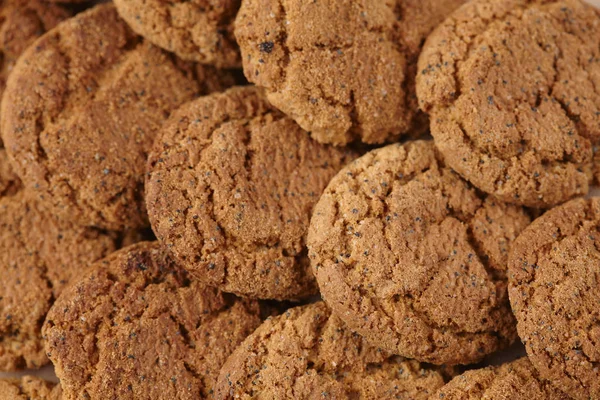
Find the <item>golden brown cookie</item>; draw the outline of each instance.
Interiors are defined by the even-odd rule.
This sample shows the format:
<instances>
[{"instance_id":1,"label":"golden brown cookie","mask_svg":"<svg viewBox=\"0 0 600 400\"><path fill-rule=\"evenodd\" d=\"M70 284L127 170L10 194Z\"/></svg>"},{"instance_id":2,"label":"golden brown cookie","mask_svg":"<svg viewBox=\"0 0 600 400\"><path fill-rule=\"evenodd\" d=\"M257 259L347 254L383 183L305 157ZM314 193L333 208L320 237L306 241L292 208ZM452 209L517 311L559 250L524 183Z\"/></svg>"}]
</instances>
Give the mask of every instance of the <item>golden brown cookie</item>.
<instances>
[{"instance_id":1,"label":"golden brown cookie","mask_svg":"<svg viewBox=\"0 0 600 400\"><path fill-rule=\"evenodd\" d=\"M263 299L295 299L315 294L316 286L306 253L305 240L312 209L326 185L339 169L354 157L354 152L317 144L295 123L270 106L262 91L255 87L237 87L224 92L195 100L177 110L165 125L149 158L149 172L147 180L147 204L152 226L159 240L169 248L177 260L199 280L228 292Z\"/></svg>"},{"instance_id":2,"label":"golden brown cookie","mask_svg":"<svg viewBox=\"0 0 600 400\"><path fill-rule=\"evenodd\" d=\"M248 0L243 1L235 23L235 34L241 49L244 71L249 81L266 88L268 99L320 142L341 145L357 139L369 144L394 140L415 129L423 131L427 126L419 115L414 86L417 59L422 43L429 32L465 0L393 0L379 1L357 0L326 0L309 2L285 0Z\"/></svg>"},{"instance_id":3,"label":"golden brown cookie","mask_svg":"<svg viewBox=\"0 0 600 400\"><path fill-rule=\"evenodd\" d=\"M506 287L506 264L511 243L531 220L521 207L504 204L475 190L442 162L431 141L414 141L404 145L396 144L372 151L342 169L326 188L314 210L308 234L309 255L323 298L338 316L370 342L394 354L436 364L464 364L473 363L513 342L516 337L515 324L509 305Z\"/></svg>"},{"instance_id":4,"label":"golden brown cookie","mask_svg":"<svg viewBox=\"0 0 600 400\"><path fill-rule=\"evenodd\" d=\"M10 77L6 92L11 101L2 103L2 134L15 171L26 187L41 199L56 214L81 225L116 230L141 227L148 223L143 198L143 181L147 153L162 123L173 109L196 96L201 88L194 65L181 63L173 56L143 41L129 29L111 4L104 4L84 12L65 22L36 41L23 55Z\"/></svg>"},{"instance_id":5,"label":"golden brown cookie","mask_svg":"<svg viewBox=\"0 0 600 400\"><path fill-rule=\"evenodd\" d=\"M97 263L65 291L48 314L43 330L47 338L46 349L61 381L64 399L167 399L209 399L220 368L228 356L260 323L258 302L250 300L244 301L226 296L216 289L204 287L197 281L190 280L186 272L175 264L156 242L144 242L118 251Z\"/></svg>"},{"instance_id":6,"label":"golden brown cookie","mask_svg":"<svg viewBox=\"0 0 600 400\"><path fill-rule=\"evenodd\" d=\"M240 5L240 0L176 0L167 2L163 0L115 0L115 4L120 15L130 26L133 30L154 44L162 48L173 52L183 59L223 67L235 67L241 65L239 50L233 34L233 22Z\"/></svg>"},{"instance_id":7,"label":"golden brown cookie","mask_svg":"<svg viewBox=\"0 0 600 400\"><path fill-rule=\"evenodd\" d=\"M548 400L566 400L570 398L559 391L548 382L541 379L529 360L525 357L498 367L491 367L468 371L456 377L428 399L431 400Z\"/></svg>"},{"instance_id":8,"label":"golden brown cookie","mask_svg":"<svg viewBox=\"0 0 600 400\"><path fill-rule=\"evenodd\" d=\"M42 324L48 311L69 280L83 270L91 263L104 257L115 249L115 236L90 228L82 228L57 218L41 209L38 201L26 198L26 193L22 191L11 197L0 198L0 370L11 370L27 368L38 368L48 362L44 351L41 330Z\"/></svg>"},{"instance_id":9,"label":"golden brown cookie","mask_svg":"<svg viewBox=\"0 0 600 400\"><path fill-rule=\"evenodd\" d=\"M69 17L71 13L59 6L50 4L42 0L3 0L0 4L0 99L6 86L6 80L13 69L17 59L34 40L45 32L53 28L61 21ZM0 137L0 149L3 141Z\"/></svg>"},{"instance_id":10,"label":"golden brown cookie","mask_svg":"<svg viewBox=\"0 0 600 400\"><path fill-rule=\"evenodd\" d=\"M332 315L323 301L306 306L293 308L280 316L268 319L235 350L221 370L215 392L217 400L236 399L378 399L425 399L444 384L444 376L440 371L429 369L416 361L394 356L368 344L361 337L344 326L340 319Z\"/></svg>"},{"instance_id":11,"label":"golden brown cookie","mask_svg":"<svg viewBox=\"0 0 600 400\"><path fill-rule=\"evenodd\" d=\"M16 175L13 170L8 160L6 150L0 147L0 198L5 196L9 196L15 194L22 188L22 184L20 180Z\"/></svg>"},{"instance_id":12,"label":"golden brown cookie","mask_svg":"<svg viewBox=\"0 0 600 400\"><path fill-rule=\"evenodd\" d=\"M518 333L526 348L529 358L542 377L549 380L557 387L575 399L600 399L600 274L598 270L600 253L600 197L588 200L577 199L548 211L524 230L514 243L509 262L509 292L511 304L518 323Z\"/></svg>"},{"instance_id":13,"label":"golden brown cookie","mask_svg":"<svg viewBox=\"0 0 600 400\"><path fill-rule=\"evenodd\" d=\"M417 91L421 108L430 113L431 131L436 144L449 166L481 190L495 195L503 201L535 207L550 207L587 192L591 175L592 145L600 142L600 11L579 0L476 0L459 9L431 34L421 54L417 79Z\"/></svg>"},{"instance_id":14,"label":"golden brown cookie","mask_svg":"<svg viewBox=\"0 0 600 400\"><path fill-rule=\"evenodd\" d=\"M20 379L0 379L0 400L61 400L62 398L61 388L59 384L48 382L33 376L25 376Z\"/></svg>"}]
</instances>

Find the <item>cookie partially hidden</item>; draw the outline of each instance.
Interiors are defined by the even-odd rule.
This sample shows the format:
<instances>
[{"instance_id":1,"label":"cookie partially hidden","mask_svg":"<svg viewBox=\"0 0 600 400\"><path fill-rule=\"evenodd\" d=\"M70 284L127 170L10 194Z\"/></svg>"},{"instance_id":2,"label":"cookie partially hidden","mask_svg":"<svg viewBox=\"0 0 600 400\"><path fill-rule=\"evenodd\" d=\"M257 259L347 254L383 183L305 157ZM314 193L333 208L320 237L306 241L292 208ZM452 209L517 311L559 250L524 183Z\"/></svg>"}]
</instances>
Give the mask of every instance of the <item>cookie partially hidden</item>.
<instances>
[{"instance_id":1,"label":"cookie partially hidden","mask_svg":"<svg viewBox=\"0 0 600 400\"><path fill-rule=\"evenodd\" d=\"M183 59L224 67L235 67L241 65L239 50L233 34L233 22L240 5L240 0L214 0L210 1L200 0L177 0L173 1L153 0L115 0L115 4L121 16L130 26L133 30L154 44L162 48L173 52Z\"/></svg>"},{"instance_id":2,"label":"cookie partially hidden","mask_svg":"<svg viewBox=\"0 0 600 400\"><path fill-rule=\"evenodd\" d=\"M588 200L582 199L573 200L549 211L534 221L515 241L509 264L509 291L511 304L518 323L518 333L526 348L529 358L542 377L551 381L556 387L575 399L593 399L600 398L600 288L600 277L598 270L600 257L600 197Z\"/></svg>"},{"instance_id":3,"label":"cookie partially hidden","mask_svg":"<svg viewBox=\"0 0 600 400\"><path fill-rule=\"evenodd\" d=\"M183 106L166 122L149 159L146 198L152 226L159 240L168 247L178 262L199 280L228 292L263 299L296 299L316 294L317 290L306 253L305 241L312 209L329 180L356 155L348 150L316 144L297 124L271 107L261 90L255 87L236 87L225 92L200 98Z\"/></svg>"},{"instance_id":4,"label":"cookie partially hidden","mask_svg":"<svg viewBox=\"0 0 600 400\"><path fill-rule=\"evenodd\" d=\"M57 5L49 4L43 0L3 0L0 4L0 99L6 86L6 80L11 73L18 58L33 41L47 31L53 28L60 22L70 16L68 11ZM0 139L0 149L2 146L2 139Z\"/></svg>"},{"instance_id":5,"label":"cookie partially hidden","mask_svg":"<svg viewBox=\"0 0 600 400\"><path fill-rule=\"evenodd\" d=\"M62 400L62 395L61 388L59 384L52 383L33 376L25 376L20 379L0 379L0 400Z\"/></svg>"},{"instance_id":6,"label":"cookie partially hidden","mask_svg":"<svg viewBox=\"0 0 600 400\"><path fill-rule=\"evenodd\" d=\"M436 144L449 166L480 189L504 201L533 207L548 208L587 192L592 173L593 146L600 144L600 11L580 0L475 0L460 8L430 35L420 56L417 91L421 108L430 114L432 134Z\"/></svg>"},{"instance_id":7,"label":"cookie partially hidden","mask_svg":"<svg viewBox=\"0 0 600 400\"><path fill-rule=\"evenodd\" d=\"M42 209L38 201L26 197L26 193L22 191L11 197L0 198L0 370L11 370L40 367L49 362L45 354L41 328L46 315L55 300L60 294L69 280L84 270L90 264L106 256L116 249L116 236L93 228L83 228L59 219Z\"/></svg>"},{"instance_id":8,"label":"cookie partially hidden","mask_svg":"<svg viewBox=\"0 0 600 400\"><path fill-rule=\"evenodd\" d=\"M512 241L530 223L530 217L521 207L505 204L474 189L443 163L431 142L418 141L392 145L372 151L342 169L330 183L315 208L308 235L309 256L324 300L343 321L366 338L368 342L394 354L436 364L470 364L513 342L516 337L515 324L509 305L506 287L506 262Z\"/></svg>"},{"instance_id":9,"label":"cookie partially hidden","mask_svg":"<svg viewBox=\"0 0 600 400\"><path fill-rule=\"evenodd\" d=\"M498 367L491 366L486 368L468 371L456 377L430 397L429 400L503 400L507 399L514 400L566 400L570 398L559 391L548 382L541 379L529 360L525 357Z\"/></svg>"},{"instance_id":10,"label":"cookie partially hidden","mask_svg":"<svg viewBox=\"0 0 600 400\"><path fill-rule=\"evenodd\" d=\"M221 371L216 389L216 399L314 399L318 398L337 399L425 399L444 384L444 374L439 370L422 365L415 361L393 356L375 347L370 346L361 337L344 326L340 319L332 315L323 301L306 306L293 308L284 314L266 321L236 349L226 362Z\"/></svg>"},{"instance_id":11,"label":"cookie partially hidden","mask_svg":"<svg viewBox=\"0 0 600 400\"><path fill-rule=\"evenodd\" d=\"M417 59L423 42L432 29L465 0L389 0L385 1L349 0L292 1L288 0L244 0L235 23L235 34L241 49L244 71L248 80L266 89L269 101L292 118L320 142L341 145L357 140L366 143L381 143L394 140L410 132L427 130L427 122L419 115L415 92L415 79Z\"/></svg>"},{"instance_id":12,"label":"cookie partially hidden","mask_svg":"<svg viewBox=\"0 0 600 400\"><path fill-rule=\"evenodd\" d=\"M62 294L49 313L43 328L48 355L54 364L66 399L84 398L97 399L190 399L209 398L219 371L228 356L260 323L260 311L257 301L243 301L222 294L216 289L204 287L199 282L190 280L186 272L175 264L157 243L143 242L118 251L93 266Z\"/></svg>"},{"instance_id":13,"label":"cookie partially hidden","mask_svg":"<svg viewBox=\"0 0 600 400\"><path fill-rule=\"evenodd\" d=\"M114 230L143 227L148 224L143 195L144 170L148 152L161 125L173 109L201 93L195 66L183 63L164 51L144 41L130 30L111 4L103 4L75 16L37 40L21 57L9 79L5 96L11 100L2 104L1 122L3 138L15 171L26 187L42 200L46 206L62 218L84 226L93 226Z\"/></svg>"}]
</instances>

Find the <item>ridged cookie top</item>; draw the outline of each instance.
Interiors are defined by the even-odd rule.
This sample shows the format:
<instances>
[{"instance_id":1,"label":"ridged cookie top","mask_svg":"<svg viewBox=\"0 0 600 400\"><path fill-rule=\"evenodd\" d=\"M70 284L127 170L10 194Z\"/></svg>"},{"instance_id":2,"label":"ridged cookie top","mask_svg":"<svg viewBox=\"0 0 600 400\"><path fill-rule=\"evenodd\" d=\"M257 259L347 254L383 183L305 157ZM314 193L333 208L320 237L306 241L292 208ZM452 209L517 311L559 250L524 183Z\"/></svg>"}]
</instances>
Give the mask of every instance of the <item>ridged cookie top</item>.
<instances>
[{"instance_id":1,"label":"ridged cookie top","mask_svg":"<svg viewBox=\"0 0 600 400\"><path fill-rule=\"evenodd\" d=\"M577 199L549 211L534 221L515 241L509 264L509 291L511 304L518 323L518 331L531 361L542 377L551 381L556 387L575 399L587 399L600 398L600 275L598 271L600 254L600 199L594 198L589 200Z\"/></svg>"},{"instance_id":2,"label":"ridged cookie top","mask_svg":"<svg viewBox=\"0 0 600 400\"><path fill-rule=\"evenodd\" d=\"M516 400L566 400L570 398L559 391L548 382L541 378L529 360L525 357L497 367L490 366L486 368L468 371L456 377L430 397L429 400L501 400L505 399Z\"/></svg>"},{"instance_id":3,"label":"ridged cookie top","mask_svg":"<svg viewBox=\"0 0 600 400\"><path fill-rule=\"evenodd\" d=\"M183 59L224 67L239 67L241 63L239 52L233 33L233 22L240 5L240 0L178 0L166 2L162 0L115 0L115 4L121 16L130 26L133 30L154 44L162 48L173 52Z\"/></svg>"},{"instance_id":4,"label":"ridged cookie top","mask_svg":"<svg viewBox=\"0 0 600 400\"><path fill-rule=\"evenodd\" d=\"M47 316L43 332L47 338L46 349L62 385L64 399L69 400L84 398L97 399L117 398L142 400L199 399L210 398L218 372L228 356L246 336L260 324L260 310L257 301L242 301L224 295L216 289L204 287L197 281L190 280L186 272L175 264L157 243L143 242L118 251L93 266L64 292Z\"/></svg>"},{"instance_id":5,"label":"ridged cookie top","mask_svg":"<svg viewBox=\"0 0 600 400\"><path fill-rule=\"evenodd\" d=\"M520 207L507 205L480 193L444 165L431 142L418 141L392 145L372 151L342 169L329 185L316 206L311 221L308 238L309 255L323 298L338 316L370 342L395 354L435 364L466 364L475 362L513 341L516 336L514 319L509 307L506 288L506 264L511 243L530 221L528 214Z\"/></svg>"},{"instance_id":6,"label":"ridged cookie top","mask_svg":"<svg viewBox=\"0 0 600 400\"><path fill-rule=\"evenodd\" d=\"M46 205L63 218L82 225L117 230L140 227L148 224L143 198L143 179L147 154L162 123L174 108L196 96L201 91L194 65L184 64L165 52L145 42L131 31L110 4L103 4L84 12L58 26L37 40L22 56L10 77L6 93L11 100L2 104L2 134L15 171L26 187L42 199Z\"/></svg>"},{"instance_id":7,"label":"ridged cookie top","mask_svg":"<svg viewBox=\"0 0 600 400\"><path fill-rule=\"evenodd\" d=\"M349 330L337 317L333 316L322 301L308 306L292 308L280 316L267 320L239 346L223 366L216 389L216 399L311 399L320 398L343 399L393 399L404 398L416 400L425 399L444 383L444 376L440 371L426 367L413 360L405 360L400 357L391 356L380 349L370 346L358 335Z\"/></svg>"},{"instance_id":8,"label":"ridged cookie top","mask_svg":"<svg viewBox=\"0 0 600 400\"><path fill-rule=\"evenodd\" d=\"M417 57L422 43L431 30L464 0L326 0L309 2L285 0L249 0L243 1L236 20L235 34L241 49L244 71L249 81L265 88L270 102L292 118L320 142L340 145L356 140L368 143L381 143L395 139L415 128L421 131L427 127L422 118L418 118L414 84Z\"/></svg>"},{"instance_id":9,"label":"ridged cookie top","mask_svg":"<svg viewBox=\"0 0 600 400\"><path fill-rule=\"evenodd\" d=\"M420 57L417 78L417 92L421 108L430 113L431 131L437 146L450 167L483 191L493 194L504 201L534 207L550 207L587 192L591 175L592 147L600 141L600 11L578 0L476 0L460 8L431 34Z\"/></svg>"},{"instance_id":10,"label":"ridged cookie top","mask_svg":"<svg viewBox=\"0 0 600 400\"><path fill-rule=\"evenodd\" d=\"M43 209L37 200L27 197L25 192L21 191L17 195L0 198L0 370L10 370L40 367L48 362L44 350L41 329L46 314L67 283L92 263L104 257L116 249L117 236L91 228L83 228L57 218Z\"/></svg>"},{"instance_id":11,"label":"ridged cookie top","mask_svg":"<svg viewBox=\"0 0 600 400\"><path fill-rule=\"evenodd\" d=\"M168 246L178 261L198 279L229 292L262 299L295 299L315 294L316 287L306 254L306 235L312 210L327 183L344 165L355 157L354 152L318 144L294 122L271 107L261 90L255 87L237 87L220 94L215 94L195 100L177 110L166 124L150 156L147 184L147 202L152 226L159 240Z\"/></svg>"},{"instance_id":12,"label":"ridged cookie top","mask_svg":"<svg viewBox=\"0 0 600 400\"><path fill-rule=\"evenodd\" d=\"M47 31L53 28L60 22L71 15L68 11L57 5L49 4L42 0L3 0L0 7L0 98L6 86L6 80L12 71L18 58L33 41ZM0 138L0 148L3 142Z\"/></svg>"}]
</instances>

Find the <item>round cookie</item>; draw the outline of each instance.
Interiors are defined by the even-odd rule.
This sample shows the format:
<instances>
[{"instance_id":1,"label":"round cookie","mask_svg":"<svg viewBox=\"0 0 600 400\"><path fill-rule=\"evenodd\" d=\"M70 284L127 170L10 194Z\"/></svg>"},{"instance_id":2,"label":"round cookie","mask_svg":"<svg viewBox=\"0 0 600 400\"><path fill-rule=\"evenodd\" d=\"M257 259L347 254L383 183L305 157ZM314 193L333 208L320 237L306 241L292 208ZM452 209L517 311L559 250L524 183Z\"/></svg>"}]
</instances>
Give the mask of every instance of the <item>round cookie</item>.
<instances>
[{"instance_id":1,"label":"round cookie","mask_svg":"<svg viewBox=\"0 0 600 400\"><path fill-rule=\"evenodd\" d=\"M542 377L551 381L556 387L575 399L587 399L600 398L600 307L600 278L598 272L598 263L600 259L600 198L593 198L589 200L581 199L573 200L545 213L524 230L514 243L509 260L509 294L512 308L518 322L518 333L526 348L529 358Z\"/></svg>"},{"instance_id":2,"label":"round cookie","mask_svg":"<svg viewBox=\"0 0 600 400\"><path fill-rule=\"evenodd\" d=\"M233 22L240 5L240 0L215 0L211 1L199 0L178 0L166 2L162 0L115 0L115 4L121 16L133 30L154 44L162 48L173 52L183 59L223 67L239 67L241 63L238 47L233 34Z\"/></svg>"},{"instance_id":3,"label":"round cookie","mask_svg":"<svg viewBox=\"0 0 600 400\"><path fill-rule=\"evenodd\" d=\"M366 143L381 143L398 139L402 135L415 130L424 131L428 126L419 113L415 92L415 79L417 59L422 43L431 30L465 0L392 0L382 1L354 0L329 0L306 2L283 0L250 0L243 1L235 23L235 34L241 49L244 70L248 80L266 89L269 101L293 119L319 142L340 145L356 140Z\"/></svg>"},{"instance_id":4,"label":"round cookie","mask_svg":"<svg viewBox=\"0 0 600 400\"><path fill-rule=\"evenodd\" d=\"M431 34L420 57L417 91L421 108L430 114L432 135L447 164L478 188L504 201L533 207L548 208L587 192L592 173L592 146L600 142L600 11L579 0L476 0L460 8Z\"/></svg>"},{"instance_id":5,"label":"round cookie","mask_svg":"<svg viewBox=\"0 0 600 400\"><path fill-rule=\"evenodd\" d=\"M93 266L61 295L49 313L42 331L47 338L46 349L60 379L65 399L85 398L94 399L209 399L222 364L239 343L260 324L260 311L258 302L237 300L222 294L216 289L204 287L197 281L190 279L184 270L176 266L156 242L144 242L115 252Z\"/></svg>"},{"instance_id":6,"label":"round cookie","mask_svg":"<svg viewBox=\"0 0 600 400\"><path fill-rule=\"evenodd\" d=\"M32 399L39 400L61 400L62 396L61 388L59 384L52 383L33 376L25 376L19 379L0 379L0 400L28 400Z\"/></svg>"},{"instance_id":7,"label":"round cookie","mask_svg":"<svg viewBox=\"0 0 600 400\"><path fill-rule=\"evenodd\" d=\"M525 357L498 367L491 366L486 368L468 371L456 377L428 399L432 400L507 400L568 400L569 397L555 389L550 383L541 379L529 360Z\"/></svg>"},{"instance_id":8,"label":"round cookie","mask_svg":"<svg viewBox=\"0 0 600 400\"><path fill-rule=\"evenodd\" d=\"M164 126L149 159L149 171L146 184L146 198L151 224L159 240L168 247L176 259L199 280L228 292L260 299L296 299L316 294L316 285L306 253L305 240L312 209L330 179L355 156L351 151L321 145L315 142L295 123L270 106L262 91L255 87L237 87L224 92L195 100L178 109Z\"/></svg>"},{"instance_id":9,"label":"round cookie","mask_svg":"<svg viewBox=\"0 0 600 400\"><path fill-rule=\"evenodd\" d=\"M506 265L510 246L515 237L530 223L530 217L522 208L502 203L477 191L443 164L431 141L418 141L392 145L372 151L342 169L326 188L314 210L308 236L309 255L323 298L338 316L370 342L394 354L434 364L470 364L513 342L516 337L514 318L510 310L506 288Z\"/></svg>"},{"instance_id":10,"label":"round cookie","mask_svg":"<svg viewBox=\"0 0 600 400\"><path fill-rule=\"evenodd\" d=\"M69 17L70 13L59 6L46 3L42 0L3 0L0 4L0 99L6 86L6 81L18 58L31 43L45 32L53 28L61 21ZM0 149L3 141L0 137Z\"/></svg>"},{"instance_id":11,"label":"round cookie","mask_svg":"<svg viewBox=\"0 0 600 400\"><path fill-rule=\"evenodd\" d=\"M84 12L63 23L37 40L21 57L9 79L5 95L13 101L2 103L1 126L6 147L16 173L22 180L26 188L43 200L46 206L58 215L80 225L115 230L140 227L148 224L143 197L143 181L147 154L161 125L173 109L198 95L202 86L195 78L200 75L192 64L184 64L173 56L143 41L119 17L113 5L105 4Z\"/></svg>"},{"instance_id":12,"label":"round cookie","mask_svg":"<svg viewBox=\"0 0 600 400\"><path fill-rule=\"evenodd\" d=\"M415 361L393 356L367 344L361 337L344 326L340 319L332 315L322 301L307 306L292 308L282 315L267 320L234 351L221 370L215 392L217 400L236 399L313 399L320 398L343 399L425 399L445 382L443 373L435 369L429 369Z\"/></svg>"},{"instance_id":13,"label":"round cookie","mask_svg":"<svg viewBox=\"0 0 600 400\"><path fill-rule=\"evenodd\" d=\"M19 191L22 187L22 184L19 178L17 177L9 163L7 154L4 148L0 148L0 198L12 195Z\"/></svg>"},{"instance_id":14,"label":"round cookie","mask_svg":"<svg viewBox=\"0 0 600 400\"><path fill-rule=\"evenodd\" d=\"M38 200L26 198L26 192L22 191L15 196L0 198L0 371L28 368L38 368L48 362L44 351L41 330L42 324L48 311L69 280L83 270L87 265L100 259L115 250L115 236L95 229L78 227L41 210Z\"/></svg>"}]
</instances>

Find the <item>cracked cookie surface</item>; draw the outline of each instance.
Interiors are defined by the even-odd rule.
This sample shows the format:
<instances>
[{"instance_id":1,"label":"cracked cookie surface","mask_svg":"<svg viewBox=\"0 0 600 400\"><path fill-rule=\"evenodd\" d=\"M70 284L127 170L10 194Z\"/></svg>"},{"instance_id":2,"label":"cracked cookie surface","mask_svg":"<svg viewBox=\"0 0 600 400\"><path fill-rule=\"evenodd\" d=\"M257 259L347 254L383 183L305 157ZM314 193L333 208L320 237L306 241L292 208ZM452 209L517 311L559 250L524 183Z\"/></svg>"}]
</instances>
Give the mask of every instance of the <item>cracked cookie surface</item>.
<instances>
[{"instance_id":1,"label":"cracked cookie surface","mask_svg":"<svg viewBox=\"0 0 600 400\"><path fill-rule=\"evenodd\" d=\"M60 22L71 15L68 11L57 5L49 4L41 0L4 0L0 6L0 99L5 89L7 79L13 69L17 59L35 39L54 27ZM0 137L0 149L3 141Z\"/></svg>"},{"instance_id":2,"label":"cracked cookie surface","mask_svg":"<svg viewBox=\"0 0 600 400\"><path fill-rule=\"evenodd\" d=\"M240 5L240 0L179 0L166 2L162 0L115 0L115 4L121 16L130 26L133 30L154 44L162 48L173 52L183 59L224 67L239 67L241 63L238 47L233 34L233 22Z\"/></svg>"},{"instance_id":3,"label":"cracked cookie surface","mask_svg":"<svg viewBox=\"0 0 600 400\"><path fill-rule=\"evenodd\" d=\"M428 39L420 56L417 89L420 107L430 113L431 129L436 145L449 165L478 188L507 202L542 208L550 207L587 192L592 172L593 146L600 142L600 11L578 0L476 0L459 9L434 31Z\"/></svg>"},{"instance_id":4,"label":"cracked cookie surface","mask_svg":"<svg viewBox=\"0 0 600 400\"><path fill-rule=\"evenodd\" d=\"M0 198L0 370L11 370L40 367L48 362L44 350L41 329L46 314L69 280L92 263L102 258L115 250L116 236L90 228L82 228L62 220L42 210L38 201L26 197L26 193L22 191L15 196Z\"/></svg>"},{"instance_id":5,"label":"cracked cookie surface","mask_svg":"<svg viewBox=\"0 0 600 400\"><path fill-rule=\"evenodd\" d=\"M308 236L309 257L323 298L342 320L372 343L394 354L436 364L468 364L506 346L516 338L515 323L509 305L506 287L506 264L511 243L530 222L530 216L520 207L505 204L478 192L443 164L432 142L417 141L387 146L368 153L341 170L331 181L314 209Z\"/></svg>"},{"instance_id":6,"label":"cracked cookie surface","mask_svg":"<svg viewBox=\"0 0 600 400\"><path fill-rule=\"evenodd\" d=\"M281 315L267 320L234 351L221 370L215 392L217 399L312 399L321 398L344 399L389 399L408 398L416 400L425 399L446 381L443 373L433 368L428 368L413 360L406 360L370 346L358 334L354 333L343 324L340 319L333 315L322 301L307 306L292 308Z\"/></svg>"},{"instance_id":7,"label":"cracked cookie surface","mask_svg":"<svg viewBox=\"0 0 600 400\"><path fill-rule=\"evenodd\" d=\"M598 265L600 260L600 199L594 198L589 200L577 199L549 211L533 222L515 241L509 263L509 292L511 304L518 323L517 328L531 361L542 377L548 379L559 389L576 399L600 398L600 297Z\"/></svg>"},{"instance_id":8,"label":"cracked cookie surface","mask_svg":"<svg viewBox=\"0 0 600 400\"><path fill-rule=\"evenodd\" d=\"M329 180L348 162L356 156L352 151L322 145L314 141L293 121L271 107L261 90L255 87L237 87L224 92L195 100L177 110L165 125L149 158L146 196L151 223L159 240L167 246L181 264L197 278L208 284L239 295L267 299L297 299L315 294L317 290L306 253L305 240L312 209Z\"/></svg>"},{"instance_id":9,"label":"cracked cookie surface","mask_svg":"<svg viewBox=\"0 0 600 400\"><path fill-rule=\"evenodd\" d=\"M63 293L51 310L44 325L43 332L47 338L46 349L61 381L64 399L69 400L82 398L99 399L115 398L124 399L196 399L211 398L213 387L222 364L239 343L260 324L260 309L257 301L243 301L223 294L216 289L202 286L198 281L191 281L185 271L177 266L156 242L143 242L115 252L93 266Z\"/></svg>"},{"instance_id":10,"label":"cracked cookie surface","mask_svg":"<svg viewBox=\"0 0 600 400\"><path fill-rule=\"evenodd\" d=\"M2 104L2 133L7 151L15 171L25 186L44 201L45 205L62 218L84 225L116 230L141 227L148 224L143 195L143 182L147 154L162 123L173 109L196 96L203 89L197 77L206 76L201 66L184 63L135 35L120 18L112 5L104 4L84 12L58 26L36 41L21 57L9 79L5 94L13 100Z\"/></svg>"},{"instance_id":11,"label":"cracked cookie surface","mask_svg":"<svg viewBox=\"0 0 600 400\"><path fill-rule=\"evenodd\" d=\"M480 369L468 371L456 377L430 397L429 400L499 400L503 399L518 400L569 400L568 396L560 392L548 382L540 378L537 372L529 360L525 357L497 367L492 366Z\"/></svg>"},{"instance_id":12,"label":"cracked cookie surface","mask_svg":"<svg viewBox=\"0 0 600 400\"><path fill-rule=\"evenodd\" d=\"M0 400L61 400L62 396L60 385L58 384L46 381L33 376L25 376L19 379L0 379Z\"/></svg>"},{"instance_id":13,"label":"cracked cookie surface","mask_svg":"<svg viewBox=\"0 0 600 400\"><path fill-rule=\"evenodd\" d=\"M381 143L394 140L411 131L425 131L427 123L418 112L414 84L417 59L422 43L431 30L464 1L460 0L391 0L379 1L357 0L330 0L307 2L284 0L250 0L242 2L235 24L235 34L241 49L244 71L249 81L265 88L270 102L292 118L320 142L341 145L356 140L368 143Z\"/></svg>"}]
</instances>

